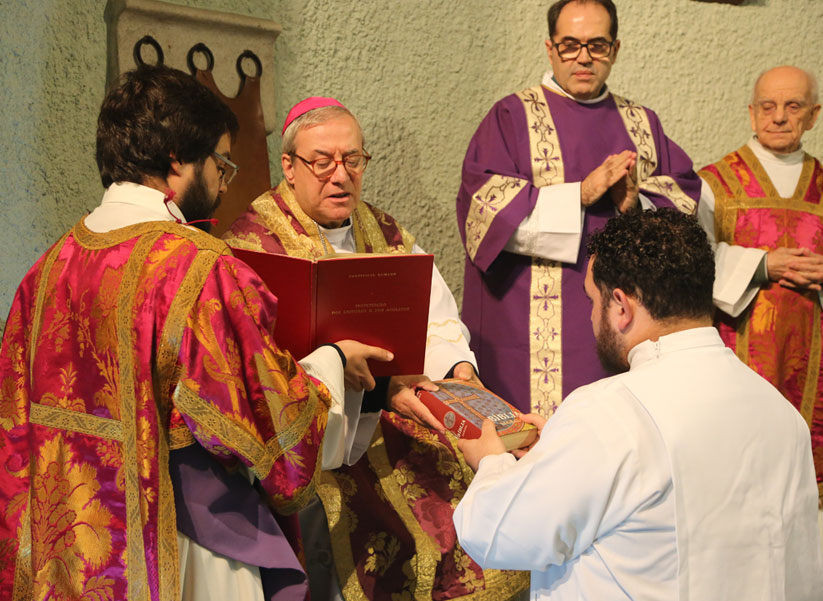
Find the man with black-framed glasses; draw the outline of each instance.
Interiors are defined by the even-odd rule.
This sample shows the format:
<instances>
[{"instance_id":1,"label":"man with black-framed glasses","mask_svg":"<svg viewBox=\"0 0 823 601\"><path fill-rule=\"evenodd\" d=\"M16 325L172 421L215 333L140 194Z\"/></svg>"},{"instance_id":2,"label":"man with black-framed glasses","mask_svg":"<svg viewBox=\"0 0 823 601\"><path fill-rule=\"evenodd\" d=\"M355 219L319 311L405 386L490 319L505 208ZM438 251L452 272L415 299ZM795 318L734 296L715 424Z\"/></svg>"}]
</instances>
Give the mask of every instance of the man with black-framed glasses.
<instances>
[{"instance_id":1,"label":"man with black-framed glasses","mask_svg":"<svg viewBox=\"0 0 823 601\"><path fill-rule=\"evenodd\" d=\"M548 418L571 391L608 375L597 359L595 339L586 326L583 280L586 268L585 245L589 234L617 214L667 205L693 213L701 186L687 155L666 136L655 113L611 92L606 83L620 50L616 9L612 0L559 0L549 8L546 47L551 67L540 85L508 96L495 104L472 138L463 165L462 181L457 200L458 222L466 253L463 319L467 325L485 384L525 412L537 412Z\"/></svg>"},{"instance_id":2,"label":"man with black-framed glasses","mask_svg":"<svg viewBox=\"0 0 823 601\"><path fill-rule=\"evenodd\" d=\"M358 422L348 435L354 442L342 468L324 472L318 492L321 500L301 512L300 519L312 599L368 598L373 601L389 601L402 593L451 599L457 589L461 597L482 594L503 601L527 587L526 573L485 572L460 549L451 520L452 509L469 485L454 441L443 434L443 427L413 393L414 384L447 377L477 380L474 355L469 348L466 329L460 320L456 302L435 265L432 276L424 374L379 379L367 394L346 391L346 402L361 408ZM311 258L334 252L422 253L412 234L387 213L361 199L364 171L371 157L365 149L363 133L355 116L334 98L314 97L301 101L288 112L283 129L281 161L284 179L277 187L257 198L223 236L232 247ZM453 565L465 566L455 572ZM417 566L411 574L407 566Z\"/></svg>"}]
</instances>

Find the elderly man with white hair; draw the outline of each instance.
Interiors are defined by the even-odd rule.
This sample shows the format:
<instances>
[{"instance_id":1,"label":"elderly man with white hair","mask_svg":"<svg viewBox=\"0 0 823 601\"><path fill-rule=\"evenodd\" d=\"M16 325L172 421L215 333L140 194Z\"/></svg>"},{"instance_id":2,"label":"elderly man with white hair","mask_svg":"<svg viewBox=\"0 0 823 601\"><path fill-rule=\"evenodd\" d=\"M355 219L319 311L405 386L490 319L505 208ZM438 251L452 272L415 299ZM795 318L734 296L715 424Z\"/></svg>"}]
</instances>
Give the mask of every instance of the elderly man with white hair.
<instances>
[{"instance_id":1,"label":"elderly man with white hair","mask_svg":"<svg viewBox=\"0 0 823 601\"><path fill-rule=\"evenodd\" d=\"M794 66L780 66L763 72L756 82L749 110L754 135L744 146L698 172L705 182L697 215L715 248L717 278L714 287L714 304L720 309L715 321L726 344L745 362L774 385L797 408L810 428L819 495L823 498L823 329L821 317L823 272L823 168L818 160L802 150L801 136L813 127L820 111L815 76Z\"/></svg>"}]
</instances>

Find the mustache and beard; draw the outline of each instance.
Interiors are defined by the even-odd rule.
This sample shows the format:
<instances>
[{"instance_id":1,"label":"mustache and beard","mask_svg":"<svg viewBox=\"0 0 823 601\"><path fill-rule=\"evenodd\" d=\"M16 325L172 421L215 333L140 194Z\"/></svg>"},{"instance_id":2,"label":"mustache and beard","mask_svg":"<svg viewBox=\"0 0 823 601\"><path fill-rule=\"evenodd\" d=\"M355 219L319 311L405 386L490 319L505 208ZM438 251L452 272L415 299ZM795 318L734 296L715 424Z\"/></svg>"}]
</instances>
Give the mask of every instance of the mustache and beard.
<instances>
[{"instance_id":1,"label":"mustache and beard","mask_svg":"<svg viewBox=\"0 0 823 601\"><path fill-rule=\"evenodd\" d=\"M211 218L220 203L219 193L212 198L203 175L203 162L195 167L194 179L182 195L178 206L189 224L206 232L210 231L212 224L207 220Z\"/></svg>"},{"instance_id":2,"label":"mustache and beard","mask_svg":"<svg viewBox=\"0 0 823 601\"><path fill-rule=\"evenodd\" d=\"M596 336L596 348L599 360L604 368L608 371L617 374L627 371L629 368L626 357L618 340L616 331L607 318L607 306L603 305L601 311L600 329Z\"/></svg>"}]
</instances>

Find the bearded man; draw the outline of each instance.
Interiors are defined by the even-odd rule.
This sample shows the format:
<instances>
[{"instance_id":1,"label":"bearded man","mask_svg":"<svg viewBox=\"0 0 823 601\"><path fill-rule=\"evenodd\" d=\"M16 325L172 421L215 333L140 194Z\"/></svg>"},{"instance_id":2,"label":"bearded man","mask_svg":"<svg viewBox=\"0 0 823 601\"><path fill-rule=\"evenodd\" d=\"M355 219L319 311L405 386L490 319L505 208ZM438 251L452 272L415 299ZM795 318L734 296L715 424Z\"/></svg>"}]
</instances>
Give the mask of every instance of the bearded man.
<instances>
[{"instance_id":1,"label":"bearded man","mask_svg":"<svg viewBox=\"0 0 823 601\"><path fill-rule=\"evenodd\" d=\"M268 506L282 514L293 513L313 497L329 413L344 414L343 380L361 387L369 378L367 358L388 359L388 352L349 341L318 349L298 364L272 341L277 302L251 269L233 257L227 245L193 226L204 229L237 167L230 160L231 141L238 123L228 107L190 75L162 66L145 66L131 72L104 98L97 125L97 162L105 191L101 204L63 236L28 272L16 293L5 330L0 361L0 598L20 601L34 598L151 600L250 599L303 600L307 588L302 567L280 529Z\"/></svg>"},{"instance_id":2,"label":"bearded man","mask_svg":"<svg viewBox=\"0 0 823 601\"><path fill-rule=\"evenodd\" d=\"M473 354L468 346L466 328L459 319L456 303L435 265L432 275L424 374L378 379L374 388L363 395L351 391L347 402L362 403L360 423L348 436L355 441L343 468L322 473L319 495L322 502L301 513L312 599L346 598L390 601L402 592L418 598L505 599L525 587L525 576L483 571L459 548L451 521L452 508L465 490L470 473L440 424L414 394L414 385L431 386L428 380L449 377L477 380ZM281 161L285 181L255 200L224 236L230 245L261 251L311 258L334 252L422 253L412 234L387 213L360 199L364 171L371 157L365 150L362 129L353 114L334 98L312 97L293 106L284 122Z\"/></svg>"},{"instance_id":3,"label":"bearded man","mask_svg":"<svg viewBox=\"0 0 823 601\"><path fill-rule=\"evenodd\" d=\"M591 303L591 324L600 356L623 373L575 390L548 421L534 413L523 419L541 427L539 439L519 460L507 453L488 420L479 439L461 441L460 447L477 474L453 515L461 545L484 567L531 569L531 600L676 599L683 601L718 601L731 599L814 600L823 588L823 560L816 528L817 494L807 425L779 392L735 356L712 326L714 265L711 246L695 218L670 209L617 216L589 239L585 292Z\"/></svg>"}]
</instances>

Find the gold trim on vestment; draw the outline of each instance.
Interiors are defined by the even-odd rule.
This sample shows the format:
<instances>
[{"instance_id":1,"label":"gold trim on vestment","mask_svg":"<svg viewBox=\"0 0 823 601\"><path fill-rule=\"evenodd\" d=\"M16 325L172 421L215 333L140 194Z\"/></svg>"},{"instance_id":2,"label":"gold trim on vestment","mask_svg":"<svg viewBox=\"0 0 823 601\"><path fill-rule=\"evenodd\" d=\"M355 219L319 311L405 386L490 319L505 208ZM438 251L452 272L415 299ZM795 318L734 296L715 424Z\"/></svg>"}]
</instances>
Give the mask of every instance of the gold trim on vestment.
<instances>
[{"instance_id":1,"label":"gold trim on vestment","mask_svg":"<svg viewBox=\"0 0 823 601\"><path fill-rule=\"evenodd\" d=\"M409 506L401 487L398 477L389 460L383 439L382 428L379 423L375 435L367 451L367 455L378 479L381 490L397 512L398 516L415 542L415 555L409 560L415 576L413 598L417 601L431 601L432 593L438 563L441 557L439 547L429 534L425 532Z\"/></svg>"},{"instance_id":2,"label":"gold trim on vestment","mask_svg":"<svg viewBox=\"0 0 823 601\"><path fill-rule=\"evenodd\" d=\"M120 420L101 417L86 413L31 402L30 409L30 422L38 425L119 441L123 441L123 427Z\"/></svg>"},{"instance_id":3,"label":"gold trim on vestment","mask_svg":"<svg viewBox=\"0 0 823 601\"><path fill-rule=\"evenodd\" d=\"M482 187L473 194L465 225L466 247L469 257L473 261L498 212L508 206L526 185L527 181L520 178L492 175Z\"/></svg>"},{"instance_id":4,"label":"gold trim on vestment","mask_svg":"<svg viewBox=\"0 0 823 601\"><path fill-rule=\"evenodd\" d=\"M170 305L164 324L159 343L156 357L157 371L157 379L159 383L159 390L156 398L162 400L168 398L172 382L180 378L180 365L178 359L183 333L191 310L200 295L205 282L219 255L214 253L198 252L188 268ZM229 255L230 249L226 246L223 254Z\"/></svg>"},{"instance_id":5,"label":"gold trim on vestment","mask_svg":"<svg viewBox=\"0 0 823 601\"><path fill-rule=\"evenodd\" d=\"M639 183L650 177L657 167L658 161L657 151L655 146L648 115L643 107L626 98L612 94L617 109L623 121L626 131L635 147L637 152L636 169Z\"/></svg>"},{"instance_id":6,"label":"gold trim on vestment","mask_svg":"<svg viewBox=\"0 0 823 601\"><path fill-rule=\"evenodd\" d=\"M528 127L531 153L532 176L531 183L536 187L542 187L564 183L564 170L557 131L546 100L543 86L536 86L521 91L515 94L523 104Z\"/></svg>"},{"instance_id":7,"label":"gold trim on vestment","mask_svg":"<svg viewBox=\"0 0 823 601\"><path fill-rule=\"evenodd\" d=\"M530 410L548 419L562 402L562 302L561 298L562 278L562 267L560 263L535 257L532 260L530 297L529 301L530 323L529 335L530 339Z\"/></svg>"},{"instance_id":8,"label":"gold trim on vestment","mask_svg":"<svg viewBox=\"0 0 823 601\"><path fill-rule=\"evenodd\" d=\"M250 464L249 468L261 481L268 476L276 461L286 452L301 442L316 416L319 401L318 392L310 392L308 401L296 420L276 436L265 443L240 425L226 418L224 414L210 403L206 402L183 382L180 382L174 392L173 397L175 404L181 412L191 417L208 434L216 437L242 457Z\"/></svg>"},{"instance_id":9,"label":"gold trim on vestment","mask_svg":"<svg viewBox=\"0 0 823 601\"><path fill-rule=\"evenodd\" d=\"M297 232L287 216L278 205L271 190L263 194L253 201L252 206L262 224L267 230L276 234L287 255L309 259L318 257L323 254L319 230L312 220L305 214L294 196L293 191L287 181L283 180L273 192L280 195L288 207L308 235L302 235Z\"/></svg>"},{"instance_id":10,"label":"gold trim on vestment","mask_svg":"<svg viewBox=\"0 0 823 601\"><path fill-rule=\"evenodd\" d=\"M38 348L40 331L41 330L49 277L54 264L58 257L68 237L71 232L68 232L55 244L45 257L40 272L35 300L31 338L31 342L29 372L30 376L34 373L36 350Z\"/></svg>"},{"instance_id":11,"label":"gold trim on vestment","mask_svg":"<svg viewBox=\"0 0 823 601\"><path fill-rule=\"evenodd\" d=\"M399 224L395 223L401 234L402 246L398 247L391 247L386 240L383 231L378 222L378 215L383 219L385 214L378 208L371 208L362 202L358 202L351 215L352 223L352 231L355 243L355 251L359 253L367 252L366 245L371 246L371 253L387 253L392 254L411 253L415 240L414 236Z\"/></svg>"},{"instance_id":12,"label":"gold trim on vestment","mask_svg":"<svg viewBox=\"0 0 823 601\"><path fill-rule=\"evenodd\" d=\"M210 250L224 255L227 247L225 242L199 229L171 221L153 221L136 224L101 233L93 232L86 227L84 218L75 225L70 232L79 245L90 250L99 250L106 249L132 239L137 238L149 233L166 233L175 235L193 242L201 250Z\"/></svg>"},{"instance_id":13,"label":"gold trim on vestment","mask_svg":"<svg viewBox=\"0 0 823 601\"><path fill-rule=\"evenodd\" d=\"M683 192L678 183L670 176L653 176L659 161L648 115L644 107L626 98L613 94L612 95L627 132L637 151L636 171L640 188L667 197L681 211L688 214L695 214L697 206L696 201Z\"/></svg>"},{"instance_id":14,"label":"gold trim on vestment","mask_svg":"<svg viewBox=\"0 0 823 601\"><path fill-rule=\"evenodd\" d=\"M129 601L140 601L149 599L148 577L143 536L143 523L141 512L139 462L137 454L137 423L136 414L137 396L133 355L136 345L133 315L136 292L145 263L153 247L164 232L150 230L137 241L124 268L119 292L116 317L118 346L120 413L123 426L123 468L125 476L125 491L127 526L126 572ZM165 468L160 464L159 469Z\"/></svg>"},{"instance_id":15,"label":"gold trim on vestment","mask_svg":"<svg viewBox=\"0 0 823 601\"><path fill-rule=\"evenodd\" d=\"M158 470L157 528L158 544L158 587L160 599L180 599L180 570L175 498L169 470L169 456L170 450L167 425L168 411L162 420L158 420L158 443L157 448L158 458L157 462Z\"/></svg>"},{"instance_id":16,"label":"gold trim on vestment","mask_svg":"<svg viewBox=\"0 0 823 601\"><path fill-rule=\"evenodd\" d=\"M161 467L169 465L169 454L171 449L181 448L196 442L189 428L176 428L171 432L167 427L172 408L169 395L172 382L177 381L181 374L181 366L178 358L183 335L191 309L199 297L205 282L218 257L231 251L226 245L217 252L198 252L189 266L169 307L161 335L156 358L157 372L155 396L163 406L158 408L158 465L161 466L158 484L158 561L160 598L179 599L179 555L173 487L168 470ZM201 241L198 235L195 245Z\"/></svg>"},{"instance_id":17,"label":"gold trim on vestment","mask_svg":"<svg viewBox=\"0 0 823 601\"><path fill-rule=\"evenodd\" d=\"M350 519L351 513L343 499L344 490L337 478L345 478L350 485L354 486L349 477L329 471L322 471L319 477L317 493L322 503L328 524L330 535L330 539L334 563L343 597L347 601L368 601L360 582L354 562L350 537L355 528Z\"/></svg>"},{"instance_id":18,"label":"gold trim on vestment","mask_svg":"<svg viewBox=\"0 0 823 601\"><path fill-rule=\"evenodd\" d=\"M695 214L697 207L697 202L691 198L682 190L677 182L670 176L661 176L650 177L644 180L640 181L640 189L659 194L668 198L675 206L679 210L684 213L691 215Z\"/></svg>"},{"instance_id":19,"label":"gold trim on vestment","mask_svg":"<svg viewBox=\"0 0 823 601\"><path fill-rule=\"evenodd\" d=\"M282 455L283 450L279 448L273 448L274 454L269 452L264 442L238 424L231 421L218 409L203 399L182 380L176 387L173 394L173 401L176 407L184 414L191 417L197 424L198 429L202 429L206 435L218 438L224 445L230 448L250 464L249 469L261 480L265 478L271 470L275 461L274 453L278 456ZM277 439L272 439L271 446L277 446Z\"/></svg>"},{"instance_id":20,"label":"gold trim on vestment","mask_svg":"<svg viewBox=\"0 0 823 601\"><path fill-rule=\"evenodd\" d=\"M819 301L815 301L813 305L812 331L806 377L800 409L801 416L803 417L809 427L811 428L813 415L817 396L821 362L821 307Z\"/></svg>"},{"instance_id":21,"label":"gold trim on vestment","mask_svg":"<svg viewBox=\"0 0 823 601\"><path fill-rule=\"evenodd\" d=\"M12 601L30 601L33 597L33 579L31 551L31 529L30 510L33 488L30 483L28 499L22 513L18 534L19 538L12 595ZM31 466L29 475L31 483ZM35 461L30 461L32 467Z\"/></svg>"},{"instance_id":22,"label":"gold trim on vestment","mask_svg":"<svg viewBox=\"0 0 823 601\"><path fill-rule=\"evenodd\" d=\"M560 334L562 327L562 267L560 263L532 256L530 280L529 305L529 323L530 359L529 374L531 411L549 418L562 401L562 338ZM542 85L522 91L517 94L524 105L529 135L533 182L541 187L564 182L564 166L558 137Z\"/></svg>"},{"instance_id":23,"label":"gold trim on vestment","mask_svg":"<svg viewBox=\"0 0 823 601\"><path fill-rule=\"evenodd\" d=\"M177 450L197 443L191 431L185 426L180 425L170 429L168 439L169 437L169 444L170 450Z\"/></svg>"}]
</instances>

